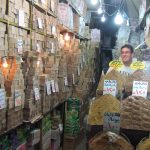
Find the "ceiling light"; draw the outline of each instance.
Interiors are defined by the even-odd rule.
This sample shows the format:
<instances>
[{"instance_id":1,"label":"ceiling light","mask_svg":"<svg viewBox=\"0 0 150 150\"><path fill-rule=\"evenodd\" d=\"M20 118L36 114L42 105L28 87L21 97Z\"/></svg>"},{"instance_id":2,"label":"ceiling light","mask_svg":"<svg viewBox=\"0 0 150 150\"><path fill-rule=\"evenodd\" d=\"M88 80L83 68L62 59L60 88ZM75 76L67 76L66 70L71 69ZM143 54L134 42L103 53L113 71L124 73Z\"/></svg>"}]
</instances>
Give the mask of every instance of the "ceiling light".
<instances>
[{"instance_id":1,"label":"ceiling light","mask_svg":"<svg viewBox=\"0 0 150 150\"><path fill-rule=\"evenodd\" d=\"M105 22L106 21L106 17L105 19L104 13L103 16L101 18L101 22Z\"/></svg>"},{"instance_id":2,"label":"ceiling light","mask_svg":"<svg viewBox=\"0 0 150 150\"><path fill-rule=\"evenodd\" d=\"M116 16L115 17L115 22L117 25L121 25L123 22L123 18L120 12L118 11Z\"/></svg>"},{"instance_id":3,"label":"ceiling light","mask_svg":"<svg viewBox=\"0 0 150 150\"><path fill-rule=\"evenodd\" d=\"M102 14L103 12L102 7L99 7L98 12L98 14Z\"/></svg>"},{"instance_id":4,"label":"ceiling light","mask_svg":"<svg viewBox=\"0 0 150 150\"><path fill-rule=\"evenodd\" d=\"M92 5L96 5L98 2L98 0L91 0Z\"/></svg>"}]
</instances>

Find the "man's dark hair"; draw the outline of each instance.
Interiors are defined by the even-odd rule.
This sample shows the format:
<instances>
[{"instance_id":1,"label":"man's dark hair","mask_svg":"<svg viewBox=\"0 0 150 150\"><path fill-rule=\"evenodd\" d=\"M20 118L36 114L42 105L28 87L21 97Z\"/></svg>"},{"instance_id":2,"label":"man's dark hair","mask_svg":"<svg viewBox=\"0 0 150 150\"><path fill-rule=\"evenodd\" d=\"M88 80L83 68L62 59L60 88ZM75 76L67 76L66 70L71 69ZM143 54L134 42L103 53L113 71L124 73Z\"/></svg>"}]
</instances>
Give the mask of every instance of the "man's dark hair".
<instances>
[{"instance_id":1,"label":"man's dark hair","mask_svg":"<svg viewBox=\"0 0 150 150\"><path fill-rule=\"evenodd\" d=\"M134 51L133 47L129 44L126 44L121 47L121 52L123 48L128 48L132 54Z\"/></svg>"}]
</instances>

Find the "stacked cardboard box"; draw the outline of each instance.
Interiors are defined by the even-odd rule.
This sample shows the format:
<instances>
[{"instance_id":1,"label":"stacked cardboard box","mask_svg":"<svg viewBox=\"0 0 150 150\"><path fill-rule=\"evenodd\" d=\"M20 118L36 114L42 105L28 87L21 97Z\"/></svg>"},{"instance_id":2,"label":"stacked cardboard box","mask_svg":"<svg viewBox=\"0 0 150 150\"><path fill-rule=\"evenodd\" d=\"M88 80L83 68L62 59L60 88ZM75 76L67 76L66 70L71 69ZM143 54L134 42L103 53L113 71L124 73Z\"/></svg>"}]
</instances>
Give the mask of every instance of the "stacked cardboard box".
<instances>
[{"instance_id":1,"label":"stacked cardboard box","mask_svg":"<svg viewBox=\"0 0 150 150\"><path fill-rule=\"evenodd\" d=\"M7 2L6 1L8 0L0 0L0 18L5 18L6 14L6 6Z\"/></svg>"},{"instance_id":2,"label":"stacked cardboard box","mask_svg":"<svg viewBox=\"0 0 150 150\"><path fill-rule=\"evenodd\" d=\"M39 76L40 80L40 90L42 105L42 113L45 114L50 111L52 103L52 98L51 93L52 95L51 88L51 83L49 79L49 75L47 74L43 74Z\"/></svg>"},{"instance_id":3,"label":"stacked cardboard box","mask_svg":"<svg viewBox=\"0 0 150 150\"><path fill-rule=\"evenodd\" d=\"M14 22L12 23L16 23L20 26L27 27L29 27L29 21L30 11L29 2L28 2L25 0L9 0L9 21Z\"/></svg>"},{"instance_id":4,"label":"stacked cardboard box","mask_svg":"<svg viewBox=\"0 0 150 150\"><path fill-rule=\"evenodd\" d=\"M55 35L53 36L57 37L57 23L58 23L57 19L51 16L47 15L46 18L46 33L50 35Z\"/></svg>"},{"instance_id":5,"label":"stacked cardboard box","mask_svg":"<svg viewBox=\"0 0 150 150\"><path fill-rule=\"evenodd\" d=\"M37 30L38 31L44 32L45 34L46 28L46 21L45 23L46 16L46 12L44 13L40 11L34 7L33 8L33 29Z\"/></svg>"},{"instance_id":6,"label":"stacked cardboard box","mask_svg":"<svg viewBox=\"0 0 150 150\"><path fill-rule=\"evenodd\" d=\"M6 128L6 108L7 104L6 99L6 94L4 84L4 78L2 73L0 70L0 87L1 85L0 94L0 103L1 101L0 106L0 133L4 132Z\"/></svg>"},{"instance_id":7,"label":"stacked cardboard box","mask_svg":"<svg viewBox=\"0 0 150 150\"><path fill-rule=\"evenodd\" d=\"M21 124L22 124L23 119L23 115L24 99L25 99L24 92L24 80L23 76L22 71L20 68L20 61L17 61L15 57L9 57L7 61L9 66L8 68L2 68L2 71L5 78L5 87L7 99L7 130L11 129Z\"/></svg>"},{"instance_id":8,"label":"stacked cardboard box","mask_svg":"<svg viewBox=\"0 0 150 150\"><path fill-rule=\"evenodd\" d=\"M1 42L0 47L0 56L6 56L8 51L8 41L6 31L6 24L0 22L0 44Z\"/></svg>"},{"instance_id":9,"label":"stacked cardboard box","mask_svg":"<svg viewBox=\"0 0 150 150\"><path fill-rule=\"evenodd\" d=\"M25 83L26 87L25 92L25 98L24 115L24 119L30 121L34 120L34 119L39 117L40 115L41 117L41 101L40 92L39 79L39 75L42 73L43 69L42 60L38 57L33 55L33 53L29 52L27 54L26 52L25 59L26 59L25 63L23 67L23 72L25 76Z\"/></svg>"},{"instance_id":10,"label":"stacked cardboard box","mask_svg":"<svg viewBox=\"0 0 150 150\"><path fill-rule=\"evenodd\" d=\"M36 32L32 32L32 50L35 52L40 52L44 51L44 46L45 36L37 33Z\"/></svg>"},{"instance_id":11,"label":"stacked cardboard box","mask_svg":"<svg viewBox=\"0 0 150 150\"><path fill-rule=\"evenodd\" d=\"M23 54L23 52L30 50L30 36L26 30L19 28L10 25L9 28L9 54L12 55Z\"/></svg>"}]
</instances>

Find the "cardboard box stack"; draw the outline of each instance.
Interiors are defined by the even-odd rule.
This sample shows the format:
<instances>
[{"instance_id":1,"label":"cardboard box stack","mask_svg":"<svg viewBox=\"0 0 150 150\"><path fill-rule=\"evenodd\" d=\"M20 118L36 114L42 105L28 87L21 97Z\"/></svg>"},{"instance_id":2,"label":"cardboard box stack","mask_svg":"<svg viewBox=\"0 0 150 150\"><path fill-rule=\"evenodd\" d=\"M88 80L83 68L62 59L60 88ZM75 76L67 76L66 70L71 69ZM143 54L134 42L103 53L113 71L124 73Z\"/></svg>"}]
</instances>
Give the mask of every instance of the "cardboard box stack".
<instances>
[{"instance_id":1,"label":"cardboard box stack","mask_svg":"<svg viewBox=\"0 0 150 150\"><path fill-rule=\"evenodd\" d=\"M0 94L0 133L4 132L6 129L6 108L7 104L6 99L6 94L4 84L4 78L2 73L0 70L0 87L1 85Z\"/></svg>"},{"instance_id":2,"label":"cardboard box stack","mask_svg":"<svg viewBox=\"0 0 150 150\"><path fill-rule=\"evenodd\" d=\"M44 50L44 46L45 36L37 33L36 32L32 32L32 50L35 52L43 52Z\"/></svg>"},{"instance_id":3,"label":"cardboard box stack","mask_svg":"<svg viewBox=\"0 0 150 150\"><path fill-rule=\"evenodd\" d=\"M21 124L22 124L23 118L24 98L25 100L24 91L24 80L21 68L20 67L20 61L21 60L17 61L16 57L10 57L7 60L9 67L7 68L2 68L3 75L5 78L5 87L7 99L7 130L11 129Z\"/></svg>"},{"instance_id":4,"label":"cardboard box stack","mask_svg":"<svg viewBox=\"0 0 150 150\"><path fill-rule=\"evenodd\" d=\"M25 92L25 98L24 115L24 119L28 121L30 121L36 119L41 116L42 111L40 110L42 109L41 104L40 90L39 81L39 75L42 74L43 69L43 65L41 60L40 57L36 56L31 52L27 52L29 53L26 53L25 58L26 59L25 63L23 67L23 72L25 76L25 83L26 87Z\"/></svg>"},{"instance_id":5,"label":"cardboard box stack","mask_svg":"<svg viewBox=\"0 0 150 150\"><path fill-rule=\"evenodd\" d=\"M46 16L46 12L44 12L44 13L40 11L34 7L33 8L33 29L39 31L44 32L45 34L46 30L46 21L45 23Z\"/></svg>"},{"instance_id":6,"label":"cardboard box stack","mask_svg":"<svg viewBox=\"0 0 150 150\"><path fill-rule=\"evenodd\" d=\"M10 21L19 25L19 26L28 27L29 27L29 21L30 11L29 2L28 2L25 0L9 0L9 21Z\"/></svg>"},{"instance_id":7,"label":"cardboard box stack","mask_svg":"<svg viewBox=\"0 0 150 150\"><path fill-rule=\"evenodd\" d=\"M18 54L23 54L23 52L31 50L30 49L30 34L29 36L28 31L20 28L18 28L14 26L9 25L9 55L14 55L14 56Z\"/></svg>"},{"instance_id":8,"label":"cardboard box stack","mask_svg":"<svg viewBox=\"0 0 150 150\"><path fill-rule=\"evenodd\" d=\"M0 3L0 18L5 18L6 14L6 6L7 2L6 1L8 0L1 0Z\"/></svg>"},{"instance_id":9,"label":"cardboard box stack","mask_svg":"<svg viewBox=\"0 0 150 150\"><path fill-rule=\"evenodd\" d=\"M8 35L6 33L6 24L0 22L0 44L1 42L0 47L0 56L2 56L2 57L7 55L8 49L8 41L7 37Z\"/></svg>"}]
</instances>

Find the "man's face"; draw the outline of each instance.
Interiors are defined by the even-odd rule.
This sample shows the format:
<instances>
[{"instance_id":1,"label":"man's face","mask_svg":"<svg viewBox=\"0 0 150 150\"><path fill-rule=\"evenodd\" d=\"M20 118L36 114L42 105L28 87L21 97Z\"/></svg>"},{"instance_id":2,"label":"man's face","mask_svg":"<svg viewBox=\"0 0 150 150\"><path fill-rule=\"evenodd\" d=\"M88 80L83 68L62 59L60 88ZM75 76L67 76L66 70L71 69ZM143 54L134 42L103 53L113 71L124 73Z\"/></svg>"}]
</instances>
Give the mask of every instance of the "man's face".
<instances>
[{"instance_id":1,"label":"man's face","mask_svg":"<svg viewBox=\"0 0 150 150\"><path fill-rule=\"evenodd\" d=\"M121 50L121 54L122 62L125 64L131 63L132 61L133 54L131 53L130 49L126 48L124 48Z\"/></svg>"}]
</instances>

